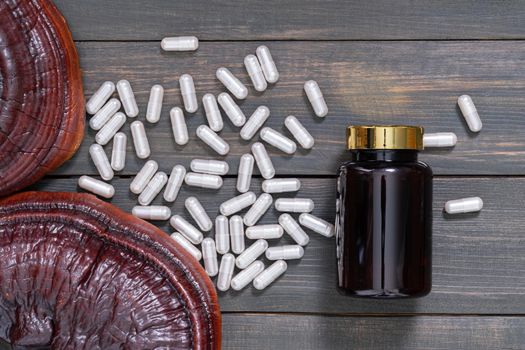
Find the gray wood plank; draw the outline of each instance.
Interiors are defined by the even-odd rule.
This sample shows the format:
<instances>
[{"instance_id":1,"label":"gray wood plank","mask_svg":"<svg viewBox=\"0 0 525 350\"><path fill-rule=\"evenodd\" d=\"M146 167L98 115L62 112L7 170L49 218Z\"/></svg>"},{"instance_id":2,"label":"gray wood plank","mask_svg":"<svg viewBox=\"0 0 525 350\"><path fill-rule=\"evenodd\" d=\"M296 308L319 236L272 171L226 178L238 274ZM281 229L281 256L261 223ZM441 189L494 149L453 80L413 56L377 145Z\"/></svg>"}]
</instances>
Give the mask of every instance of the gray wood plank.
<instances>
[{"instance_id":1,"label":"gray wood plank","mask_svg":"<svg viewBox=\"0 0 525 350\"><path fill-rule=\"evenodd\" d=\"M522 206L525 195L525 178L439 178L435 180L434 219L434 252L433 292L425 298L413 300L363 300L342 296L336 290L335 244L334 239L329 239L313 233L303 259L299 261L290 261L288 272L272 286L261 292L250 287L240 292L231 291L219 294L222 311L251 312L302 312L325 313L466 313L489 314L525 314L525 237L523 230L525 223ZM334 221L335 181L331 179L303 178L301 191L296 196L312 198L316 204L313 214ZM234 179L226 179L224 187L217 191L191 188L184 185L180 196L172 207L174 213L181 213L190 220L183 207L184 199L191 194L200 199L211 217L215 217L221 202L235 195ZM478 195L484 199L485 207L481 213L446 218L441 211L446 200L464 197ZM137 198L129 192L128 188L131 178L121 179L112 180L118 192L111 202L129 212ZM46 179L34 187L40 190L59 191L76 191L76 178L63 179ZM278 213L273 209L262 218L261 223L276 223ZM261 182L257 178L251 188L259 194ZM159 226L167 232L173 232L169 225L161 222ZM274 246L291 240L285 237L279 242L269 242ZM168 170L167 165L161 165L162 170ZM159 197L155 203L162 203Z\"/></svg>"},{"instance_id":2,"label":"gray wood plank","mask_svg":"<svg viewBox=\"0 0 525 350\"><path fill-rule=\"evenodd\" d=\"M264 349L315 350L359 349L366 350L379 349L383 350L414 349L462 349L467 350L522 349L525 341L525 319L521 317L453 317L442 316L438 317L332 317L301 315L265 315L225 314L223 318L223 349L249 349L253 350Z\"/></svg>"},{"instance_id":3,"label":"gray wood plank","mask_svg":"<svg viewBox=\"0 0 525 350\"><path fill-rule=\"evenodd\" d=\"M284 131L283 121L286 116L292 114L298 117L316 138L316 145L312 151L299 150L293 158L270 148L278 174L301 174L334 175L339 165L350 157L345 148L345 133L347 124L413 124L425 126L428 132L455 131L460 143L452 150L426 150L421 158L432 164L435 174L525 174L525 100L523 96L525 81L521 72L525 64L525 41L482 42L268 42L281 73L281 80L263 94L255 94L250 86L250 96L240 104L247 117L260 105L265 104L272 110L267 125ZM199 51L193 54L161 53L157 43L79 43L79 47L87 97L91 95L103 81L126 78L131 82L136 93L141 113L139 118L143 121L151 85L158 83L163 84L166 92L162 118L158 125L148 125L153 157L169 164L181 163L187 165L193 157L217 156L195 136L196 127L205 122L202 105L194 116L186 116L191 136L189 144L183 147L174 144L169 121L169 108L182 104L177 82L180 74L189 73L194 76L199 101L206 92L217 94L224 89L215 78L215 70L221 66L229 67L246 84L249 80L242 64L245 55L255 50L259 43L204 43ZM457 97L465 93L471 94L484 122L484 129L477 136L468 132L456 103ZM303 83L309 79L317 79L324 92L330 111L324 120L314 116L303 91ZM88 162L87 149L94 139L94 132L89 130L78 155L55 173L64 175L94 173L94 167ZM236 165L241 154L249 151L249 143L240 139L237 128L227 121L221 135L230 143L231 151L226 159L232 163L230 174L236 173ZM132 154L130 141L127 166L123 174L134 174L143 164Z\"/></svg>"},{"instance_id":4,"label":"gray wood plank","mask_svg":"<svg viewBox=\"0 0 525 350\"><path fill-rule=\"evenodd\" d=\"M523 329L525 325L525 320L521 318L495 317L490 318L484 317L477 318L461 317L367 318L284 315L225 315L224 335L223 346L227 349L342 349L504 349L521 349L524 341Z\"/></svg>"},{"instance_id":5,"label":"gray wood plank","mask_svg":"<svg viewBox=\"0 0 525 350\"><path fill-rule=\"evenodd\" d=\"M353 1L291 0L284 2L277 0L260 1L250 0L241 2L194 0L190 2L163 0L136 1L122 0L96 0L86 1L54 0L69 22L76 40L158 40L166 36L194 34L205 40L269 40L279 39L288 40L321 39L325 40L356 39L459 39L524 38L525 25L522 19L525 13L522 2L516 0L510 1L493 0L489 1L440 1L424 0L415 2L407 0L393 1L383 0Z\"/></svg>"}]
</instances>

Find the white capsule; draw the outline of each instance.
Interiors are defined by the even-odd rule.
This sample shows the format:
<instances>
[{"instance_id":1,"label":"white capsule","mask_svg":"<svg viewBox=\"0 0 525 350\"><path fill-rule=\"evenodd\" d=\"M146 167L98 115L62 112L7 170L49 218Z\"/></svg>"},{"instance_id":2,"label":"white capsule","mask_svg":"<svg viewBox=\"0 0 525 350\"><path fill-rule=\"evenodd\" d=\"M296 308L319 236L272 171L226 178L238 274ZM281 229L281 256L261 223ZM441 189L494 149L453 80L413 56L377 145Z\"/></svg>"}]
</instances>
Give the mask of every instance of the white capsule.
<instances>
[{"instance_id":1,"label":"white capsule","mask_svg":"<svg viewBox=\"0 0 525 350\"><path fill-rule=\"evenodd\" d=\"M247 238L252 239L277 239L282 237L283 233L283 229L280 225L276 224L269 224L265 225L260 225L248 227L245 232Z\"/></svg>"},{"instance_id":2,"label":"white capsule","mask_svg":"<svg viewBox=\"0 0 525 350\"><path fill-rule=\"evenodd\" d=\"M480 118L476 108L470 96L468 95L463 95L458 98L458 104L465 119L469 128L473 132L479 132L482 128L482 122Z\"/></svg>"},{"instance_id":3,"label":"white capsule","mask_svg":"<svg viewBox=\"0 0 525 350\"><path fill-rule=\"evenodd\" d=\"M254 157L250 154L243 154L240 159L240 163L239 164L237 182L236 187L239 192L244 193L249 191L250 187L253 170L254 162Z\"/></svg>"},{"instance_id":4,"label":"white capsule","mask_svg":"<svg viewBox=\"0 0 525 350\"><path fill-rule=\"evenodd\" d=\"M261 139L272 145L282 151L288 154L293 154L296 150L296 144L292 140L273 129L268 127L264 127L260 133Z\"/></svg>"},{"instance_id":5,"label":"white capsule","mask_svg":"<svg viewBox=\"0 0 525 350\"><path fill-rule=\"evenodd\" d=\"M276 210L283 212L291 212L298 213L311 212L314 208L314 203L311 199L303 198L280 198L276 200L275 205Z\"/></svg>"},{"instance_id":6,"label":"white capsule","mask_svg":"<svg viewBox=\"0 0 525 350\"><path fill-rule=\"evenodd\" d=\"M258 198L253 204L244 217L244 224L247 226L251 226L255 225L266 212L270 207L273 201L272 196L266 193L262 193Z\"/></svg>"},{"instance_id":7,"label":"white capsule","mask_svg":"<svg viewBox=\"0 0 525 350\"><path fill-rule=\"evenodd\" d=\"M231 72L231 71L224 67L222 67L217 69L216 74L217 79L238 99L245 99L248 94L248 90L244 84L236 77Z\"/></svg>"},{"instance_id":8,"label":"white capsule","mask_svg":"<svg viewBox=\"0 0 525 350\"><path fill-rule=\"evenodd\" d=\"M169 207L165 206L134 206L132 209L132 215L139 218L147 220L168 220L171 216L171 211Z\"/></svg>"},{"instance_id":9,"label":"white capsule","mask_svg":"<svg viewBox=\"0 0 525 350\"><path fill-rule=\"evenodd\" d=\"M163 196L165 201L170 202L174 202L177 197L185 177L186 171L184 167L180 165L175 165L172 170L165 189Z\"/></svg>"},{"instance_id":10,"label":"white capsule","mask_svg":"<svg viewBox=\"0 0 525 350\"><path fill-rule=\"evenodd\" d=\"M197 37L193 36L180 36L176 37L167 37L162 39L161 44L161 48L165 51L194 51L198 49L199 45L199 41Z\"/></svg>"},{"instance_id":11,"label":"white capsule","mask_svg":"<svg viewBox=\"0 0 525 350\"><path fill-rule=\"evenodd\" d=\"M480 211L483 207L483 200L479 197L469 197L460 199L447 201L445 204L445 209L446 213L451 214L456 214L465 213L476 212Z\"/></svg>"},{"instance_id":12,"label":"white capsule","mask_svg":"<svg viewBox=\"0 0 525 350\"><path fill-rule=\"evenodd\" d=\"M221 262L218 274L217 283L217 289L221 291L226 291L229 289L235 266L235 258L232 254L228 253L221 258Z\"/></svg>"},{"instance_id":13,"label":"white capsule","mask_svg":"<svg viewBox=\"0 0 525 350\"><path fill-rule=\"evenodd\" d=\"M256 195L252 192L249 192L242 194L232 198L224 202L220 206L220 210L221 214L225 216L229 216L238 212L245 208L250 206L254 203L256 199Z\"/></svg>"},{"instance_id":14,"label":"white capsule","mask_svg":"<svg viewBox=\"0 0 525 350\"><path fill-rule=\"evenodd\" d=\"M268 248L265 253L267 260L286 260L301 259L304 255L304 248L299 245L285 245L283 246L279 246Z\"/></svg>"},{"instance_id":15,"label":"white capsule","mask_svg":"<svg viewBox=\"0 0 525 350\"><path fill-rule=\"evenodd\" d=\"M184 145L188 143L189 139L188 131L184 115L182 109L178 107L175 107L170 110L170 117L172 128L172 132L174 136L175 142L179 145Z\"/></svg>"},{"instance_id":16,"label":"white capsule","mask_svg":"<svg viewBox=\"0 0 525 350\"><path fill-rule=\"evenodd\" d=\"M304 89L310 102L315 113L319 117L325 117L328 113L328 108L325 101L324 97L319 87L317 82L313 80L309 80L304 85Z\"/></svg>"},{"instance_id":17,"label":"white capsule","mask_svg":"<svg viewBox=\"0 0 525 350\"><path fill-rule=\"evenodd\" d=\"M268 242L262 239L259 239L250 246L243 251L236 259L236 265L239 269L243 269L250 265L254 261L265 252L268 247Z\"/></svg>"},{"instance_id":18,"label":"white capsule","mask_svg":"<svg viewBox=\"0 0 525 350\"><path fill-rule=\"evenodd\" d=\"M117 132L113 138L113 144L111 160L111 166L115 171L119 171L123 170L125 166L126 154L126 150L127 138L126 134L121 132Z\"/></svg>"},{"instance_id":19,"label":"white capsule","mask_svg":"<svg viewBox=\"0 0 525 350\"><path fill-rule=\"evenodd\" d=\"M272 179L275 175L275 169L271 160L268 154L264 145L259 142L257 142L252 145L251 149L256 162L260 172L264 179Z\"/></svg>"},{"instance_id":20,"label":"white capsule","mask_svg":"<svg viewBox=\"0 0 525 350\"><path fill-rule=\"evenodd\" d=\"M213 94L208 93L203 96L202 100L207 120L209 126L213 131L218 132L223 129L223 121L221 113L218 106L216 98Z\"/></svg>"},{"instance_id":21,"label":"white capsule","mask_svg":"<svg viewBox=\"0 0 525 350\"><path fill-rule=\"evenodd\" d=\"M202 254L200 250L196 247L181 234L178 232L174 232L171 236L179 245L189 253L199 262L202 258Z\"/></svg>"},{"instance_id":22,"label":"white capsule","mask_svg":"<svg viewBox=\"0 0 525 350\"><path fill-rule=\"evenodd\" d=\"M217 255L215 246L215 242L210 238L205 238L202 242L202 254L204 262L205 269L207 274L211 277L216 276L218 272L218 268Z\"/></svg>"},{"instance_id":23,"label":"white capsule","mask_svg":"<svg viewBox=\"0 0 525 350\"><path fill-rule=\"evenodd\" d=\"M197 137L198 137L211 148L220 155L226 155L229 151L230 147L225 141L206 125L201 125L197 128L196 133Z\"/></svg>"},{"instance_id":24,"label":"white capsule","mask_svg":"<svg viewBox=\"0 0 525 350\"><path fill-rule=\"evenodd\" d=\"M193 172L210 174L215 175L226 175L229 170L229 166L227 162L218 160L200 159L193 159L190 164L190 167Z\"/></svg>"},{"instance_id":25,"label":"white capsule","mask_svg":"<svg viewBox=\"0 0 525 350\"><path fill-rule=\"evenodd\" d=\"M262 126L269 117L270 115L270 111L268 107L264 106L259 106L244 125L240 132L241 138L245 140L250 140Z\"/></svg>"},{"instance_id":26,"label":"white capsule","mask_svg":"<svg viewBox=\"0 0 525 350\"><path fill-rule=\"evenodd\" d=\"M160 119L162 108L163 99L164 93L164 88L160 85L153 85L150 91L150 95L146 115L146 120L151 123L157 123Z\"/></svg>"},{"instance_id":27,"label":"white capsule","mask_svg":"<svg viewBox=\"0 0 525 350\"><path fill-rule=\"evenodd\" d=\"M90 127L94 130L100 130L111 118L121 107L121 104L119 100L115 98L112 98L90 119L89 123Z\"/></svg>"},{"instance_id":28,"label":"white capsule","mask_svg":"<svg viewBox=\"0 0 525 350\"><path fill-rule=\"evenodd\" d=\"M279 79L279 73L276 66L270 51L267 46L261 45L256 50L257 57L259 61L265 77L268 83L276 83Z\"/></svg>"},{"instance_id":29,"label":"white capsule","mask_svg":"<svg viewBox=\"0 0 525 350\"><path fill-rule=\"evenodd\" d=\"M115 195L115 190L113 186L109 184L89 176L84 175L79 178L78 182L78 186L83 189L105 198L111 198Z\"/></svg>"},{"instance_id":30,"label":"white capsule","mask_svg":"<svg viewBox=\"0 0 525 350\"><path fill-rule=\"evenodd\" d=\"M118 93L126 114L129 117L135 117L139 114L139 110L137 104L134 93L130 84L128 80L120 80L116 85Z\"/></svg>"},{"instance_id":31,"label":"white capsule","mask_svg":"<svg viewBox=\"0 0 525 350\"><path fill-rule=\"evenodd\" d=\"M253 286L258 290L263 290L283 274L284 274L287 268L287 263L283 260L278 260L269 267L259 274L253 281Z\"/></svg>"},{"instance_id":32,"label":"white capsule","mask_svg":"<svg viewBox=\"0 0 525 350\"><path fill-rule=\"evenodd\" d=\"M286 127L294 137L299 144L305 149L311 149L314 145L314 139L312 135L308 131L299 121L295 116L288 116L284 123Z\"/></svg>"},{"instance_id":33,"label":"white capsule","mask_svg":"<svg viewBox=\"0 0 525 350\"><path fill-rule=\"evenodd\" d=\"M134 178L130 185L130 191L135 194L140 194L145 188L151 179L158 169L158 163L153 160L148 160Z\"/></svg>"},{"instance_id":34,"label":"white capsule","mask_svg":"<svg viewBox=\"0 0 525 350\"><path fill-rule=\"evenodd\" d=\"M143 159L148 158L151 153L148 139L145 131L144 124L140 121L135 121L131 123L130 128L136 154L138 158Z\"/></svg>"},{"instance_id":35,"label":"white capsule","mask_svg":"<svg viewBox=\"0 0 525 350\"><path fill-rule=\"evenodd\" d=\"M207 174L195 173L190 172L185 175L185 183L190 186L205 188L212 189L218 189L222 186L223 182L222 178L220 176Z\"/></svg>"},{"instance_id":36,"label":"white capsule","mask_svg":"<svg viewBox=\"0 0 525 350\"><path fill-rule=\"evenodd\" d=\"M185 202L185 206L188 211L201 230L206 231L210 231L213 225L211 220L204 208L200 202L197 198L192 196L187 198Z\"/></svg>"},{"instance_id":37,"label":"white capsule","mask_svg":"<svg viewBox=\"0 0 525 350\"><path fill-rule=\"evenodd\" d=\"M203 234L194 226L186 220L179 215L175 215L171 217L170 222L171 226L181 233L187 239L194 244L200 244L203 240ZM215 251L215 246L214 249Z\"/></svg>"},{"instance_id":38,"label":"white capsule","mask_svg":"<svg viewBox=\"0 0 525 350\"><path fill-rule=\"evenodd\" d=\"M244 233L244 226L243 222L242 217L238 216L239 215L234 215L229 219L230 229L231 249L233 253L238 254L242 253L245 248Z\"/></svg>"},{"instance_id":39,"label":"white capsule","mask_svg":"<svg viewBox=\"0 0 525 350\"><path fill-rule=\"evenodd\" d=\"M122 112L117 112L97 133L95 136L95 140L98 144L102 145L106 145L120 129L124 125L126 121L126 117Z\"/></svg>"},{"instance_id":40,"label":"white capsule","mask_svg":"<svg viewBox=\"0 0 525 350\"><path fill-rule=\"evenodd\" d=\"M273 178L275 179L265 180L262 183L262 190L267 193L274 193L293 192L297 191L301 188L301 183L299 179L295 178Z\"/></svg>"},{"instance_id":41,"label":"white capsule","mask_svg":"<svg viewBox=\"0 0 525 350\"><path fill-rule=\"evenodd\" d=\"M225 254L229 252L230 248L229 222L228 218L222 215L218 215L215 219L215 233L216 249L219 254Z\"/></svg>"},{"instance_id":42,"label":"white capsule","mask_svg":"<svg viewBox=\"0 0 525 350\"><path fill-rule=\"evenodd\" d=\"M189 113L193 113L197 111L198 107L198 103L196 95L194 82L192 76L188 74L183 74L179 79L180 90L183 98L183 102L185 107L185 110Z\"/></svg>"},{"instance_id":43,"label":"white capsule","mask_svg":"<svg viewBox=\"0 0 525 350\"><path fill-rule=\"evenodd\" d=\"M86 111L90 114L94 114L98 112L115 91L115 84L110 81L105 81L99 88L91 97L86 104Z\"/></svg>"},{"instance_id":44,"label":"white capsule","mask_svg":"<svg viewBox=\"0 0 525 350\"><path fill-rule=\"evenodd\" d=\"M307 245L309 241L309 237L299 225L295 220L295 219L288 214L283 214L278 218L279 223L292 239L298 244L302 246Z\"/></svg>"},{"instance_id":45,"label":"white capsule","mask_svg":"<svg viewBox=\"0 0 525 350\"><path fill-rule=\"evenodd\" d=\"M245 67L248 74L249 75L255 90L261 92L267 89L267 83L264 74L257 58L255 55L250 54L245 57L244 62Z\"/></svg>"},{"instance_id":46,"label":"white capsule","mask_svg":"<svg viewBox=\"0 0 525 350\"><path fill-rule=\"evenodd\" d=\"M423 136L423 143L425 148L430 147L452 147L456 145L457 141L457 137L455 133L449 132L444 132L440 133L425 133Z\"/></svg>"},{"instance_id":47,"label":"white capsule","mask_svg":"<svg viewBox=\"0 0 525 350\"><path fill-rule=\"evenodd\" d=\"M259 275L264 269L264 263L261 261L255 261L245 269L238 273L231 281L231 288L237 291L241 290L254 280L253 279Z\"/></svg>"},{"instance_id":48,"label":"white capsule","mask_svg":"<svg viewBox=\"0 0 525 350\"><path fill-rule=\"evenodd\" d=\"M240 108L228 93L224 92L218 95L217 100L220 105L234 126L240 127L244 125L246 121L246 117Z\"/></svg>"},{"instance_id":49,"label":"white capsule","mask_svg":"<svg viewBox=\"0 0 525 350\"><path fill-rule=\"evenodd\" d=\"M145 206L150 204L160 192L166 184L168 179L167 175L163 172L159 172L153 176L153 177L148 183L145 188L139 196L138 199L139 204Z\"/></svg>"},{"instance_id":50,"label":"white capsule","mask_svg":"<svg viewBox=\"0 0 525 350\"><path fill-rule=\"evenodd\" d=\"M113 178L114 174L107 156L103 148L98 144L92 144L89 149L89 153L94 164L102 179L107 181Z\"/></svg>"},{"instance_id":51,"label":"white capsule","mask_svg":"<svg viewBox=\"0 0 525 350\"><path fill-rule=\"evenodd\" d=\"M303 226L310 229L315 232L320 234L326 237L330 237L334 236L335 230L335 226L332 224L322 219L312 215L308 213L302 213L299 217L299 223Z\"/></svg>"}]
</instances>

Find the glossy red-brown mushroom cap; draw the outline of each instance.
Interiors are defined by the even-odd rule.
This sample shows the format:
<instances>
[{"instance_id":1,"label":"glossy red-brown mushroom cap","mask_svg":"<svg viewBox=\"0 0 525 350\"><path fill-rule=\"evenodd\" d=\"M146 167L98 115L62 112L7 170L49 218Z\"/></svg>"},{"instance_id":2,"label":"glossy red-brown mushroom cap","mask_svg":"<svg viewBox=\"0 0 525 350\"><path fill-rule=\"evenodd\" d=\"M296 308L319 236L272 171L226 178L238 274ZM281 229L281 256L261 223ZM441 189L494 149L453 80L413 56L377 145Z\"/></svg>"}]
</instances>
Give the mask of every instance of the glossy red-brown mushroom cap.
<instances>
[{"instance_id":1,"label":"glossy red-brown mushroom cap","mask_svg":"<svg viewBox=\"0 0 525 350\"><path fill-rule=\"evenodd\" d=\"M107 203L87 194L65 193L26 192L0 200L0 338L16 346L59 349L219 349L221 338L221 318L215 290L211 282L198 262L166 234L154 226L134 217Z\"/></svg>"},{"instance_id":2,"label":"glossy red-brown mushroom cap","mask_svg":"<svg viewBox=\"0 0 525 350\"><path fill-rule=\"evenodd\" d=\"M85 115L81 76L77 52L66 22L54 5L49 0L8 0L0 2L0 197L15 192L33 183L50 171L56 168L73 155L79 146L83 136Z\"/></svg>"}]
</instances>

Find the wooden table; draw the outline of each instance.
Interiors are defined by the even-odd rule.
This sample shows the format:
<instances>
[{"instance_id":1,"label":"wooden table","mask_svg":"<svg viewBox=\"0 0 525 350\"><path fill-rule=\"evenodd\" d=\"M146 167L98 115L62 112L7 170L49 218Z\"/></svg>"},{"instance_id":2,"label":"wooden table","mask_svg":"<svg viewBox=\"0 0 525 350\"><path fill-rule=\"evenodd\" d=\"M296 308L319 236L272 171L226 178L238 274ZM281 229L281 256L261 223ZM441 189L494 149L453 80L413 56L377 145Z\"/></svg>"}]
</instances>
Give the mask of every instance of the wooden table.
<instances>
[{"instance_id":1,"label":"wooden table","mask_svg":"<svg viewBox=\"0 0 525 350\"><path fill-rule=\"evenodd\" d=\"M458 135L458 145L452 150L427 150L420 157L432 165L435 173L433 291L428 297L414 300L358 300L339 295L335 288L336 278L334 241L314 234L302 260L291 263L285 276L262 293L251 288L219 294L224 317L224 349L525 349L525 340L525 40L525 4L520 1L397 1L249 0L241 1L95 0L87 1L55 0L69 22L80 53L86 95L90 95L104 80L128 79L135 90L143 121L150 87L159 82L166 90L162 119L158 125L147 125L153 156L165 172L177 163L187 166L193 157L216 157L195 135L195 128L204 122L203 108L187 119L191 135L189 144L184 147L174 145L167 113L172 106L181 106L178 78L183 73L193 74L199 98L206 92L217 94L224 89L213 75L219 66L228 67L245 82L249 82L242 59L262 43L270 47L281 74L280 81L262 94L251 94L241 107L248 116L262 103L270 107L272 116L267 124L281 131L284 117L297 115L316 138L316 147L308 152L300 150L292 158L272 149L271 155L279 176L298 176L304 185L299 195L315 199L315 214L333 221L335 173L339 164L349 158L343 143L347 124L422 124L428 132L453 131ZM234 186L239 156L249 150L249 143L240 140L237 129L228 122L221 135L231 144L231 153L225 158L231 165L224 187L217 192L184 188L172 210L183 213L183 199L191 192L201 199L212 216L216 214L219 203L235 194ZM97 174L86 153L95 133L89 129L79 152L72 160L34 187L41 190L75 190L79 174ZM112 181L118 191L111 202L128 211L137 201L128 190L130 179L142 165L129 145L126 169ZM486 206L480 214L445 217L442 210L445 200L474 195L482 196ZM301 88L307 79L316 79L324 92L331 113L324 120L314 117ZM456 104L457 96L466 93L473 97L483 121L483 130L477 136L468 132ZM201 41L199 51L192 53L168 53L160 51L160 38L175 35L197 35ZM276 222L277 213L271 210L262 222ZM167 223L160 226L170 233Z\"/></svg>"}]
</instances>

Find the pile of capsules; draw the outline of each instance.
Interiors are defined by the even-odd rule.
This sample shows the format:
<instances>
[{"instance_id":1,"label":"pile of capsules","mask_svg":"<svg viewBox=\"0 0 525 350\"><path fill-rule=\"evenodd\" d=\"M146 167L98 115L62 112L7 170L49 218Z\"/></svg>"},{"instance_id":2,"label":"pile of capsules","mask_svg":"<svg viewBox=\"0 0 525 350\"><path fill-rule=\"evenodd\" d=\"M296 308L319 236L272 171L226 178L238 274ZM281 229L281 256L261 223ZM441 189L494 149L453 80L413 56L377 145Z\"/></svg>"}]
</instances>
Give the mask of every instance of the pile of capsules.
<instances>
[{"instance_id":1,"label":"pile of capsules","mask_svg":"<svg viewBox=\"0 0 525 350\"><path fill-rule=\"evenodd\" d=\"M163 197L166 202L175 202L182 185L218 190L223 184L222 175L228 174L229 166L225 161L210 159L193 159L188 173L182 165L175 165L169 176L160 170L157 161L147 160L130 185L130 191L138 196L138 204L131 210L134 216L147 220L168 220L175 231L171 237L198 260L203 260L205 269L209 276L218 276L216 284L219 291L240 290L252 283L256 289L263 290L287 270L286 260L302 258L309 238L303 227L326 237L333 237L335 229L333 224L310 214L314 208L314 201L306 198L279 198L274 202L271 194L300 191L301 183L297 178L275 178L275 169L263 143L255 142L251 147L251 153L243 154L240 158L236 188L240 195L223 202L213 223L200 201L192 196L185 199L185 206L198 228L181 216L172 214L170 207L149 205L164 188ZM131 85L127 80L120 80L116 85L108 81L103 83L86 104L86 111L94 116L88 121L91 128L98 131L95 137L96 143L90 146L89 154L103 181L89 176L79 177L79 187L105 198L112 198L115 192L114 187L106 182L112 179L115 171L122 171L125 166L127 135L119 131L128 118L138 117L139 111ZM263 125L271 114L267 106L259 106L248 120L234 99L242 100L248 96L248 88L225 67L216 70L216 77L230 93L223 92L216 97L208 92L202 99L208 125L200 125L196 130L196 136L218 154L224 157L229 151L229 144L217 134L223 129L223 120L219 105L233 124L240 129L240 138L250 140L258 133L263 141L287 154L294 154L297 148L296 142L279 132ZM250 54L245 57L244 65L255 90L261 92L279 80L279 72L267 46L257 47L256 55ZM151 153L144 125L141 121L134 121L129 125L136 155L139 159L148 159ZM283 124L303 149L311 149L314 145L314 138L295 116L288 116ZM186 73L178 78L185 111L192 114L199 109L193 78ZM175 142L179 145L187 145L189 138L184 113L180 107L170 109L170 119ZM329 110L317 83L311 79L304 84L304 89L315 114L323 119ZM153 85L146 112L146 122L156 123L160 120L164 91L161 85ZM194 37L172 37L161 40L161 48L167 51L192 51L198 49L198 39ZM427 147L453 147L458 139L453 133L424 134L424 142ZM461 97L459 102L468 124L481 129L481 120L476 127L473 116L479 118L471 99ZM263 177L262 194L258 197L249 189L255 163ZM276 210L283 213L276 224L257 225L258 221L270 208L274 204ZM279 239L286 232L297 244L269 247L267 240ZM447 206L452 212L464 209L472 199L461 199ZM110 161L102 147L112 140L113 145ZM266 268L260 258L263 254L274 263ZM204 238L203 232L210 232L215 225L215 236ZM256 242L245 248L245 237ZM300 213L298 221L288 213ZM244 217L236 214L249 207ZM119 98L110 98L117 89ZM222 255L219 267L217 253ZM241 271L234 276L235 266ZM122 106L125 113L119 112Z\"/></svg>"},{"instance_id":2,"label":"pile of capsules","mask_svg":"<svg viewBox=\"0 0 525 350\"><path fill-rule=\"evenodd\" d=\"M138 196L138 205L131 210L133 215L146 220L168 220L175 231L171 237L198 260L203 260L205 269L209 276L218 276L216 283L218 290L225 291L229 289L240 290L252 282L255 289L264 289L287 270L286 260L302 258L309 238L303 227L327 237L334 236L334 225L311 214L315 203L309 198L280 198L273 201L272 194L300 191L301 183L297 178L275 178L275 169L263 143L255 142L251 147L251 153L243 154L240 158L236 188L240 195L223 202L219 209L220 213L213 222L200 201L194 195L185 199L185 206L195 224L178 215L172 215L170 207L149 205L162 191L165 202L175 202L182 184L203 188L218 189L223 185L222 175L228 174L229 166L225 161L212 159L192 159L189 173L182 165L175 165L169 176L160 170L157 161L147 160L130 185L130 191ZM89 154L103 181L87 176L80 177L78 187L110 199L115 193L114 187L106 182L112 179L115 171L122 171L125 166L127 135L119 131L128 118L138 117L139 111L131 85L126 79L116 83L105 81L87 102L86 109L92 116L88 125L97 132L94 143L89 147ZM230 93L222 92L216 97L209 93L202 97L207 123L196 128L196 136L218 154L224 157L230 150L228 143L217 134L223 129L223 120L219 105L233 125L240 128L240 138L250 140L258 133L263 141L287 154L294 154L297 148L296 142L279 132L263 125L270 116L270 109L260 105L248 120L234 99L242 100L248 96L248 89L229 69L222 67L216 70L216 77ZM244 64L255 90L261 92L279 80L279 73L267 46L258 46L256 53L245 56ZM151 153L144 125L141 121L134 121L129 125L136 155L140 160L149 158ZM302 148L311 149L314 145L314 138L295 116L288 116L283 123ZM199 106L192 77L185 73L178 78L185 111L195 113ZM175 142L179 145L188 144L189 137L183 110L177 106L170 110L170 119ZM322 93L316 81L307 81L303 87L317 117L325 117L329 111ZM146 112L146 122L156 123L160 120L164 91L161 85L153 85ZM189 51L198 49L198 39L194 37L165 38L161 43L162 49L172 51ZM250 189L253 168L256 163L263 178L262 194L257 197ZM258 221L273 205L283 213L275 224L257 225ZM279 239L286 232L297 244L269 247L268 240ZM111 159L107 156L103 147L112 140L113 144ZM266 268L260 258L263 254L274 263ZM204 238L203 232L210 232L214 226L215 238ZM245 237L255 242L245 248ZM298 222L288 213L299 213ZM243 217L236 215L244 209L248 209ZM111 98L116 89L119 98ZM235 266L241 271L234 276ZM222 255L219 266L217 254ZM119 112L122 106L125 112Z\"/></svg>"}]
</instances>

